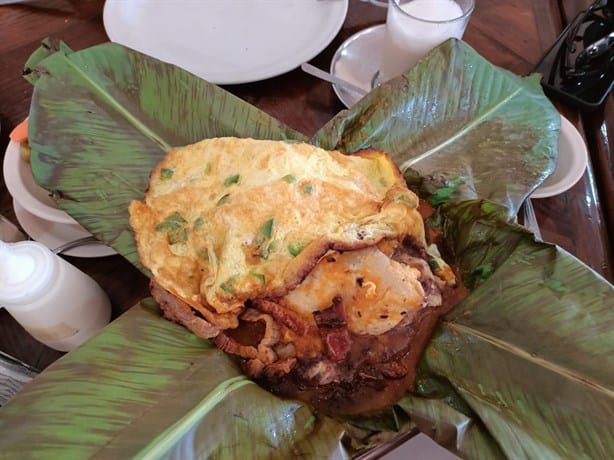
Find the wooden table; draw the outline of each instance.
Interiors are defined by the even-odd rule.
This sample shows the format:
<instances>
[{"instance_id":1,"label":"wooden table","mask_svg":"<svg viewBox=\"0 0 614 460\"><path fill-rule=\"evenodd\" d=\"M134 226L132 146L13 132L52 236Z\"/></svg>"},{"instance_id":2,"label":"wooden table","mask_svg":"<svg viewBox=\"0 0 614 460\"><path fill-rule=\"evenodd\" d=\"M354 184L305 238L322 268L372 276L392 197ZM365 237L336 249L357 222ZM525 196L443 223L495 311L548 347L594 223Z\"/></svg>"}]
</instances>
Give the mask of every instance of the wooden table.
<instances>
[{"instance_id":1,"label":"wooden table","mask_svg":"<svg viewBox=\"0 0 614 460\"><path fill-rule=\"evenodd\" d=\"M614 138L614 95L610 95L602 108L590 113L582 113L555 101L562 114L574 123L585 138L590 152L590 162L582 179L568 191L555 197L533 200L544 241L555 243L573 254L611 282L614 281L614 176L614 147L607 141ZM0 6L0 119L1 125L0 150L4 155L10 130L28 115L32 87L21 76L24 63L45 37L53 36L66 42L72 49L79 50L108 40L102 21L103 0L50 0L47 5L72 5L72 12L22 5ZM477 5L463 39L491 62L520 75L529 73L569 20L589 4L591 0L476 0ZM225 87L231 92L306 135L312 135L343 107L329 84L295 70L283 75L260 82ZM93 259L68 257L69 261L95 278L111 297L115 317L148 294L147 279L120 256ZM61 353L51 350L32 339L5 311L0 310L0 350L42 369L59 357ZM348 15L342 30L328 47L311 62L320 68L328 68L333 54L343 41L360 30L385 22L385 10L359 0L350 0ZM17 223L10 198L3 181L0 185L0 213Z\"/></svg>"}]
</instances>

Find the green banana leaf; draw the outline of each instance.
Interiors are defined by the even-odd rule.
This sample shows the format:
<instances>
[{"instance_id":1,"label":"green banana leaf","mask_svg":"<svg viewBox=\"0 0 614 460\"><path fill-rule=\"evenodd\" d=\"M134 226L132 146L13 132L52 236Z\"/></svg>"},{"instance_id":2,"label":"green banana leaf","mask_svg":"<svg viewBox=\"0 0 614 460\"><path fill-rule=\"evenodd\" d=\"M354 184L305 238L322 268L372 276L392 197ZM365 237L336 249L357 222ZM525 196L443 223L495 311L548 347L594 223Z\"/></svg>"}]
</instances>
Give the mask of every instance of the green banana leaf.
<instances>
[{"instance_id":1,"label":"green banana leaf","mask_svg":"<svg viewBox=\"0 0 614 460\"><path fill-rule=\"evenodd\" d=\"M136 266L140 265L128 223L128 205L132 199L142 197L149 181L149 173L171 147L184 145L208 137L231 136L270 139L287 139L308 140L305 136L291 129L259 110L220 88L178 68L111 43L74 53L64 44L48 40L28 59L25 72L28 80L35 86L29 118L29 141L33 152L32 165L35 178L49 190L54 191L60 206L99 239L105 241Z\"/></svg>"},{"instance_id":2,"label":"green banana leaf","mask_svg":"<svg viewBox=\"0 0 614 460\"><path fill-rule=\"evenodd\" d=\"M554 161L559 117L543 95L535 77L519 78L488 63L463 42L452 40L439 47L406 75L369 93L357 106L336 116L311 141L319 145L350 151L371 146L389 150L409 180L442 205L432 223L442 227L471 294L444 318L422 358L415 391L378 416L339 420L321 417L303 404L274 397L241 376L233 360L178 326L161 319L154 306L136 305L85 345L54 363L0 411L0 456L26 458L88 457L205 458L346 458L416 426L464 458L605 458L614 451L613 334L614 288L580 262L553 245L534 241L531 234L509 220L521 202L548 174ZM34 175L79 222L138 266L125 208L130 199L142 197L151 169L168 148L211 136L229 135L305 140L303 136L222 90L183 71L116 45L107 44L74 53L64 45L46 43L26 65L35 88L30 113L30 135ZM509 183L509 176L523 179Z\"/></svg>"},{"instance_id":3,"label":"green banana leaf","mask_svg":"<svg viewBox=\"0 0 614 460\"><path fill-rule=\"evenodd\" d=\"M609 458L614 452L614 297L614 287L571 255L553 245L535 241L533 235L522 227L506 222L503 210L489 203L464 202L444 205L446 239L451 242L464 277L471 285L472 293L443 319L423 357L416 394L425 397L437 396L484 426L508 458ZM470 445L471 439L458 432L459 437L447 446L471 458L480 458L474 447L484 448L483 441ZM499 455L486 455L481 458L499 458Z\"/></svg>"},{"instance_id":4,"label":"green banana leaf","mask_svg":"<svg viewBox=\"0 0 614 460\"><path fill-rule=\"evenodd\" d=\"M554 170L561 117L542 93L539 74L524 79L500 68L496 68L461 41L450 40L430 53L415 67L405 75L381 86L371 92L349 111L341 112L317 133L313 142L325 148L352 152L365 148L378 148L389 153L403 172L410 169L419 175L423 190L429 194L452 184L448 198L455 200L482 198L502 204L508 208L510 218L514 217L523 201Z\"/></svg>"},{"instance_id":5,"label":"green banana leaf","mask_svg":"<svg viewBox=\"0 0 614 460\"><path fill-rule=\"evenodd\" d=\"M146 299L111 324L86 344L62 358L36 378L36 384L24 389L0 411L0 424L2 428L0 458L160 458L166 456L181 459L196 457L203 458L287 458L297 449L308 458L327 458L337 451L336 458L347 458L338 445L344 429L332 419L317 419L308 408L299 403L276 398L243 376L233 361L209 342L198 338L180 326L161 319L153 299Z\"/></svg>"}]
</instances>

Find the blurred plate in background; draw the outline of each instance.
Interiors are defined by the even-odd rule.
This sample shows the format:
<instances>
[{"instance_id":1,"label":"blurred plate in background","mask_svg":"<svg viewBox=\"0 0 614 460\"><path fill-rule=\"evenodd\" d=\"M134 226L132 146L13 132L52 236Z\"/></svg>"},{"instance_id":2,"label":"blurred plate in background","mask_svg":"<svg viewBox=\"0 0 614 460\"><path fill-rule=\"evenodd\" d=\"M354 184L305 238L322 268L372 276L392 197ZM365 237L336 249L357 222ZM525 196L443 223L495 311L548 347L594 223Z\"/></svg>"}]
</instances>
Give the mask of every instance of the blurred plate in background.
<instances>
[{"instance_id":1,"label":"blurred plate in background","mask_svg":"<svg viewBox=\"0 0 614 460\"><path fill-rule=\"evenodd\" d=\"M161 60L178 66L210 82L220 84L235 84L261 80L285 73L316 56L332 41L344 23L348 6L348 0L287 0L279 1L257 0L160 1L134 0L106 0L103 17L106 32L111 40Z\"/></svg>"}]
</instances>

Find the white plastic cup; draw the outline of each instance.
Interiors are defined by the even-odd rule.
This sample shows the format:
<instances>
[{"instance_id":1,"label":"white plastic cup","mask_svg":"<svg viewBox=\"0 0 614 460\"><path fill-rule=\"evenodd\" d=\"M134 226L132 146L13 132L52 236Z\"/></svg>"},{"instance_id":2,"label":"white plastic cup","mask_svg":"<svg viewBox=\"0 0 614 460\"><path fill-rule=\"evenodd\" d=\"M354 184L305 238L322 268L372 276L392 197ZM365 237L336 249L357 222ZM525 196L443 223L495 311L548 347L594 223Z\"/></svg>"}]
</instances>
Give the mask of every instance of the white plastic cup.
<instances>
[{"instance_id":1,"label":"white plastic cup","mask_svg":"<svg viewBox=\"0 0 614 460\"><path fill-rule=\"evenodd\" d=\"M387 13L385 38L382 53L382 60L379 72L379 82L385 82L407 71L432 49L450 38L462 38L471 14L475 6L475 0L390 0Z\"/></svg>"},{"instance_id":2,"label":"white plastic cup","mask_svg":"<svg viewBox=\"0 0 614 460\"><path fill-rule=\"evenodd\" d=\"M60 351L70 351L83 343L94 335L109 322L111 315L111 306L109 298L95 280L49 250L46 246L34 241L26 241L10 244L0 240L0 305L37 340L50 347Z\"/></svg>"}]
</instances>

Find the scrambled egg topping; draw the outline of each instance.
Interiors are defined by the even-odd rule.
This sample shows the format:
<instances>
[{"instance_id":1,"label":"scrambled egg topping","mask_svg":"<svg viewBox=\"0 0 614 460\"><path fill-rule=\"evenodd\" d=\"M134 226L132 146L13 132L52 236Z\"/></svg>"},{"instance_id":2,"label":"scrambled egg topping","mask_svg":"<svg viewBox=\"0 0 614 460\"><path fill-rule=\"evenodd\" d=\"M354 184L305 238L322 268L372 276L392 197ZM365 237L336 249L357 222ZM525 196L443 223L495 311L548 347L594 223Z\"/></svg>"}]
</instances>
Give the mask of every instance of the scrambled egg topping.
<instances>
[{"instance_id":1,"label":"scrambled egg topping","mask_svg":"<svg viewBox=\"0 0 614 460\"><path fill-rule=\"evenodd\" d=\"M384 239L402 240L407 234L424 244L424 223L417 210L418 198L407 187L398 169L384 152L366 151L351 155L327 151L308 144L226 137L209 139L171 151L152 173L149 188L143 200L130 204L131 224L135 232L140 259L161 286L197 309L207 308L221 314L238 314L247 299L287 297L294 310L307 314L315 309L325 308L331 303L326 293L341 284L359 285L349 303L349 326L354 332L378 334L392 327L422 303L423 294L416 270L393 261L373 247ZM340 264L317 263L332 249ZM322 293L317 304L305 301L305 291Z\"/></svg>"}]
</instances>

